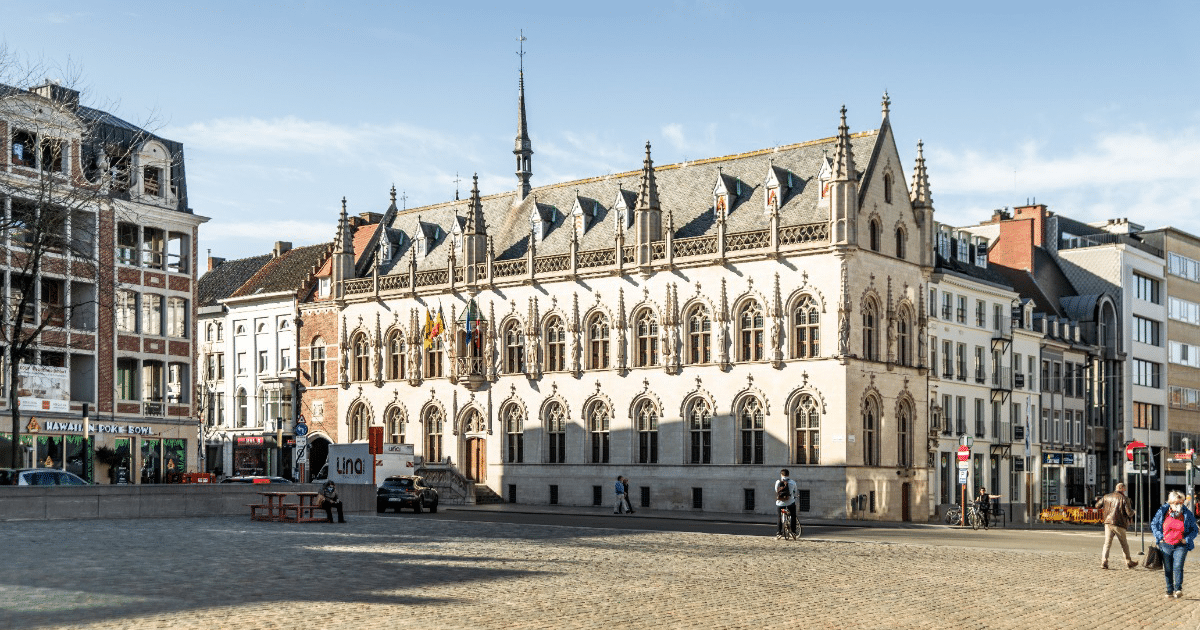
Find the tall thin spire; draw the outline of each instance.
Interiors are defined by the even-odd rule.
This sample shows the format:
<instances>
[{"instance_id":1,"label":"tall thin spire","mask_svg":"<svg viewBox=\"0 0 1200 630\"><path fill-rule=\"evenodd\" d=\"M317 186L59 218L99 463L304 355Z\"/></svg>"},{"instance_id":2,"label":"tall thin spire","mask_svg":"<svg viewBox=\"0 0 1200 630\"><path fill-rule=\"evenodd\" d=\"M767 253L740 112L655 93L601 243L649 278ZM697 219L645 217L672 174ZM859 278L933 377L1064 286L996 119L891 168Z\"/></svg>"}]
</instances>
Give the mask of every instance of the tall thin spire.
<instances>
[{"instance_id":1,"label":"tall thin spire","mask_svg":"<svg viewBox=\"0 0 1200 630\"><path fill-rule=\"evenodd\" d=\"M637 209L659 209L660 207L652 159L651 158L651 145L648 140L646 146L646 153L642 171L641 184Z\"/></svg>"},{"instance_id":2,"label":"tall thin spire","mask_svg":"<svg viewBox=\"0 0 1200 630\"><path fill-rule=\"evenodd\" d=\"M343 197L341 211L339 219L337 236L334 245L334 252L348 252L353 250L352 229L349 220L347 210L347 202L345 197Z\"/></svg>"},{"instance_id":3,"label":"tall thin spire","mask_svg":"<svg viewBox=\"0 0 1200 630\"><path fill-rule=\"evenodd\" d=\"M855 180L857 175L851 148L849 130L846 118L846 108L843 104L840 111L841 116L833 161L833 176L835 180L850 181Z\"/></svg>"},{"instance_id":4,"label":"tall thin spire","mask_svg":"<svg viewBox=\"0 0 1200 630\"><path fill-rule=\"evenodd\" d=\"M883 94L881 105L882 112L882 116L883 120L888 120L890 113L890 97L886 89Z\"/></svg>"},{"instance_id":5,"label":"tall thin spire","mask_svg":"<svg viewBox=\"0 0 1200 630\"><path fill-rule=\"evenodd\" d=\"M923 141L919 140L918 145L918 152L912 178L911 193L911 199L913 207L932 207L932 200L925 160L923 156Z\"/></svg>"},{"instance_id":6,"label":"tall thin spire","mask_svg":"<svg viewBox=\"0 0 1200 630\"><path fill-rule=\"evenodd\" d=\"M518 53L520 59L519 68L518 126L514 149L517 161L516 175L518 179L517 202L524 200L529 194L531 190L531 157L533 153L529 136L525 103L523 69L523 43L526 39L522 31L517 40L520 47Z\"/></svg>"},{"instance_id":7,"label":"tall thin spire","mask_svg":"<svg viewBox=\"0 0 1200 630\"><path fill-rule=\"evenodd\" d=\"M466 222L464 229L464 234L486 234L486 229L478 183L478 176L476 172L473 177L473 185L469 201Z\"/></svg>"}]
</instances>

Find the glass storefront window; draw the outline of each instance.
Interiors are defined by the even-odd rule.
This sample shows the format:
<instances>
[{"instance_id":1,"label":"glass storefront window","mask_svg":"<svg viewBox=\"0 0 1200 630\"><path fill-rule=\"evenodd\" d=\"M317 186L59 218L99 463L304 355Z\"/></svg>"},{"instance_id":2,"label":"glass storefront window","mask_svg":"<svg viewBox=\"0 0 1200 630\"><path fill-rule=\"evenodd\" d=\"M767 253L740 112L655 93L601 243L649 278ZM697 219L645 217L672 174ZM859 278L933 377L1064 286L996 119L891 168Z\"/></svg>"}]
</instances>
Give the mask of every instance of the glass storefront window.
<instances>
[{"instance_id":1,"label":"glass storefront window","mask_svg":"<svg viewBox=\"0 0 1200 630\"><path fill-rule=\"evenodd\" d=\"M63 468L63 436L40 435L36 437L37 443L35 455L34 467L43 468Z\"/></svg>"},{"instance_id":2,"label":"glass storefront window","mask_svg":"<svg viewBox=\"0 0 1200 630\"><path fill-rule=\"evenodd\" d=\"M162 483L162 464L160 450L160 440L154 439L143 439L141 442L141 464L140 475L141 483L145 484L150 483L154 484Z\"/></svg>"}]
</instances>

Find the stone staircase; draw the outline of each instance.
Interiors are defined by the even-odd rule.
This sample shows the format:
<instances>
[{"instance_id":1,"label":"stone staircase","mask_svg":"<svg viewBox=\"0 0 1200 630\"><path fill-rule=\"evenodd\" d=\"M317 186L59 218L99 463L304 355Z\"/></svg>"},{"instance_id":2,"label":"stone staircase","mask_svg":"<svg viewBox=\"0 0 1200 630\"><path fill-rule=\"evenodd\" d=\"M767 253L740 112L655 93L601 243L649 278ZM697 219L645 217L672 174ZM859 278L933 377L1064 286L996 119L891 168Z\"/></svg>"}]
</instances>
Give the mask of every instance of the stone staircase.
<instances>
[{"instance_id":1,"label":"stone staircase","mask_svg":"<svg viewBox=\"0 0 1200 630\"><path fill-rule=\"evenodd\" d=\"M506 503L506 500L485 484L474 484L475 504L495 504Z\"/></svg>"}]
</instances>

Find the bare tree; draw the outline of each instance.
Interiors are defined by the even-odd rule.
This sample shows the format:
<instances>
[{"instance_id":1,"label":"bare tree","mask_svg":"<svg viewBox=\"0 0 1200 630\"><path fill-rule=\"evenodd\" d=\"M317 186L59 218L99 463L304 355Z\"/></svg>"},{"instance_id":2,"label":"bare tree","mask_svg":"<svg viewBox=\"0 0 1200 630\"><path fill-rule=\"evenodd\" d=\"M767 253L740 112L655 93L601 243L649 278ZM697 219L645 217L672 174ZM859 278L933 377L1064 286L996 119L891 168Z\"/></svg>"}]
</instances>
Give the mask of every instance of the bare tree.
<instances>
[{"instance_id":1,"label":"bare tree","mask_svg":"<svg viewBox=\"0 0 1200 630\"><path fill-rule=\"evenodd\" d=\"M133 178L149 175L134 171L140 149L151 134L102 111L79 104L78 73L70 72L67 81L35 83L43 68L16 62L0 48L0 184L0 357L12 429L9 457L12 467L22 466L20 438L23 427L21 397L45 398L22 384L22 365L64 367L67 356L78 347L96 353L91 369L100 369L100 361L112 359L101 354L101 312L115 315L118 279L110 262L115 215L132 212L136 204L129 204ZM152 185L147 181L144 190L170 185L170 166ZM68 390L66 399L75 399Z\"/></svg>"}]
</instances>

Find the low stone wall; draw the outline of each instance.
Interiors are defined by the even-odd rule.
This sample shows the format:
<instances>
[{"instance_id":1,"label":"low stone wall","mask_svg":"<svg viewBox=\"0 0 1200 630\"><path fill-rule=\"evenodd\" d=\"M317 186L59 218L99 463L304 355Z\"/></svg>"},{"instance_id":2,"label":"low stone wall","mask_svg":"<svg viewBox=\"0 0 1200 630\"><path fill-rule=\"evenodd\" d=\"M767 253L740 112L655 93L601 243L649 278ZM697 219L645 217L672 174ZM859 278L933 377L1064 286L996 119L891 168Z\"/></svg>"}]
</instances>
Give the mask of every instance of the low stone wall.
<instances>
[{"instance_id":1,"label":"low stone wall","mask_svg":"<svg viewBox=\"0 0 1200 630\"><path fill-rule=\"evenodd\" d=\"M260 492L277 491L288 492L319 491L319 484L170 484L162 485L31 486L0 486L0 521L22 520L160 518L238 515L249 516L248 504L261 502ZM376 487L371 484L339 484L338 492L347 514L374 512Z\"/></svg>"}]
</instances>

